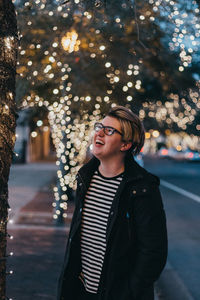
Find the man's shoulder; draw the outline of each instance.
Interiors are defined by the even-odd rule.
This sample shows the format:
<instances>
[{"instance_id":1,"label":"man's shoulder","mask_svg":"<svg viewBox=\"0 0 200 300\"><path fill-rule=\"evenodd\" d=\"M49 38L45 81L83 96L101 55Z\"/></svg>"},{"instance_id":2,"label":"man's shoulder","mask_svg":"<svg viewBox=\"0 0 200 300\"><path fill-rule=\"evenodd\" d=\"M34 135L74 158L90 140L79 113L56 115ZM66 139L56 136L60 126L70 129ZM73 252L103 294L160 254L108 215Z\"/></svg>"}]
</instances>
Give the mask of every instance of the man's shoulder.
<instances>
[{"instance_id":1,"label":"man's shoulder","mask_svg":"<svg viewBox=\"0 0 200 300\"><path fill-rule=\"evenodd\" d=\"M156 175L150 172L145 169L144 168L145 172L144 174L145 182L146 182L151 185L154 185L159 186L160 184L160 178Z\"/></svg>"},{"instance_id":2,"label":"man's shoulder","mask_svg":"<svg viewBox=\"0 0 200 300\"><path fill-rule=\"evenodd\" d=\"M160 180L158 176L150 172L145 168L139 165L134 159L135 158L131 158L128 162L127 170L128 174L127 176L131 179L132 177L133 181L132 180L133 184L137 184L135 183L142 184L160 186Z\"/></svg>"}]
</instances>

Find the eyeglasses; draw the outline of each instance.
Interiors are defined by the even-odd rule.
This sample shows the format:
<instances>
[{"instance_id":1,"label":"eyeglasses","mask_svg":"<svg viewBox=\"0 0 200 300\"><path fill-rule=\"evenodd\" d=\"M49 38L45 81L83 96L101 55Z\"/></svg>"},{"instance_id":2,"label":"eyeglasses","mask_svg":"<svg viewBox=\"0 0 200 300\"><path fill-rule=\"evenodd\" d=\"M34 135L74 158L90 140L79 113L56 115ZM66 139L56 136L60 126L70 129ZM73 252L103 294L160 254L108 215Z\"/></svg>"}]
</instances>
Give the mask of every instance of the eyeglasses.
<instances>
[{"instance_id":1,"label":"eyeglasses","mask_svg":"<svg viewBox=\"0 0 200 300\"><path fill-rule=\"evenodd\" d=\"M122 137L122 133L116 129L110 126L105 126L101 123L98 123L98 122L94 124L94 128L95 132L98 132L103 129L104 133L109 136L113 135L115 132L121 135Z\"/></svg>"}]
</instances>

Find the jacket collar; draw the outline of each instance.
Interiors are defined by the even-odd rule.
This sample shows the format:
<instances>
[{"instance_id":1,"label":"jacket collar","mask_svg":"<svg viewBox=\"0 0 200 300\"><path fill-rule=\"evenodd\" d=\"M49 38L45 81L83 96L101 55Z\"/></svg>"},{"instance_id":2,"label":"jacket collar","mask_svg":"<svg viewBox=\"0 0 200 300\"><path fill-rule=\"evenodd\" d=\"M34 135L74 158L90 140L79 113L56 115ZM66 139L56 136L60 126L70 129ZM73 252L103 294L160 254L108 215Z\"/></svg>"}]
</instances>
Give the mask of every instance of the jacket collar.
<instances>
[{"instance_id":1,"label":"jacket collar","mask_svg":"<svg viewBox=\"0 0 200 300\"><path fill-rule=\"evenodd\" d=\"M143 179L148 172L145 169L138 165L138 164L134 159L132 155L133 154L127 154L126 158L125 159L125 173L124 180L128 182L134 180L138 180ZM88 188L91 178L95 170L97 170L98 166L99 166L100 162L97 158L93 156L91 160L82 167L80 169L78 173L82 180L86 186L86 188Z\"/></svg>"},{"instance_id":2,"label":"jacket collar","mask_svg":"<svg viewBox=\"0 0 200 300\"><path fill-rule=\"evenodd\" d=\"M145 182L150 184L159 186L160 182L160 178L153 174L152 174L146 170L142 167L136 162L131 154L129 154L126 156L125 163L125 178L127 181L140 180L145 180Z\"/></svg>"},{"instance_id":3,"label":"jacket collar","mask_svg":"<svg viewBox=\"0 0 200 300\"><path fill-rule=\"evenodd\" d=\"M147 173L145 169L140 166L134 159L134 158L131 153L128 153L126 157L125 158L125 180L128 181L143 179L146 173Z\"/></svg>"},{"instance_id":4,"label":"jacket collar","mask_svg":"<svg viewBox=\"0 0 200 300\"><path fill-rule=\"evenodd\" d=\"M88 163L87 163L80 168L77 175L80 179L84 185L86 189L87 190L89 186L91 179L95 171L98 167L100 163L100 162L97 158L93 156Z\"/></svg>"}]
</instances>

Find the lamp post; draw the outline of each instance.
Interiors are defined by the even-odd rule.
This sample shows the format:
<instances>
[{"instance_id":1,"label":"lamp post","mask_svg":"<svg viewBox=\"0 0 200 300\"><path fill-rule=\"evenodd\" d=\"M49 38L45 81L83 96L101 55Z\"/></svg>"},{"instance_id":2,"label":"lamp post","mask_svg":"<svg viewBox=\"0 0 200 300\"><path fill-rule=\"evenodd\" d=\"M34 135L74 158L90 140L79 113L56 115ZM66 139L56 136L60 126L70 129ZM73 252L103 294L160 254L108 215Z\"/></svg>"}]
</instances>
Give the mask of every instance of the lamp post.
<instances>
[{"instance_id":1,"label":"lamp post","mask_svg":"<svg viewBox=\"0 0 200 300\"><path fill-rule=\"evenodd\" d=\"M67 32L65 36L64 35L61 41L62 46L64 50L70 53L74 52L75 50L75 52L79 50L80 40L78 40L78 35L75 30L70 31L72 32Z\"/></svg>"}]
</instances>

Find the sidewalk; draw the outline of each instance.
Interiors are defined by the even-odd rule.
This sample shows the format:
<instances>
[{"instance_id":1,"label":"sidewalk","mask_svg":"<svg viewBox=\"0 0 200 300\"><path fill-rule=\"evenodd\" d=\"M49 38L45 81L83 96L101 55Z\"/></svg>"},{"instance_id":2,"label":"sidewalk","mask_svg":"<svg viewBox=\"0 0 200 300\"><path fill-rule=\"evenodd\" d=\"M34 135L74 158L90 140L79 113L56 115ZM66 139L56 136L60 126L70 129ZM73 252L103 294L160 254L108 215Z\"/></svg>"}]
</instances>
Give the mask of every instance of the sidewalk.
<instances>
[{"instance_id":1,"label":"sidewalk","mask_svg":"<svg viewBox=\"0 0 200 300\"><path fill-rule=\"evenodd\" d=\"M31 163L33 164L17 165L17 164L12 166L10 175L9 184L9 202L11 209L10 218L15 225L23 224L36 225L47 225L49 226L54 225L53 218L53 210L52 203L54 198L53 193L53 187L56 182L56 178L57 166L53 163ZM72 212L71 207L68 211L70 221Z\"/></svg>"},{"instance_id":2,"label":"sidewalk","mask_svg":"<svg viewBox=\"0 0 200 300\"><path fill-rule=\"evenodd\" d=\"M35 164L16 165L12 165L9 183L9 203L12 209L10 216L14 223L8 225L8 231L14 238L8 241L8 252L14 252L14 255L8 259L8 271L13 269L13 275L10 275L7 280L7 296L15 300L56 300L56 294L57 282L63 261L69 227L73 211L73 204L69 202L68 218L66 226L62 227L55 227L53 219L53 206L52 208L53 196L52 188L55 184L57 167L54 163L33 163ZM159 300L156 294L155 300Z\"/></svg>"},{"instance_id":3,"label":"sidewalk","mask_svg":"<svg viewBox=\"0 0 200 300\"><path fill-rule=\"evenodd\" d=\"M50 186L54 184L56 179L56 171L57 169L55 164L49 163L44 164L34 163L35 164L13 165L11 168L9 183L9 203L11 208L10 219L12 219L14 223L18 224L22 213L22 211L26 211L32 209L36 212L40 213L41 210L46 212L50 214L52 209L51 205L42 197L42 201L40 200L41 196L37 194L40 193L46 194L52 198L53 196L51 191ZM35 204L35 200L36 202L40 201L39 205ZM32 201L32 205L30 208L29 206Z\"/></svg>"},{"instance_id":4,"label":"sidewalk","mask_svg":"<svg viewBox=\"0 0 200 300\"><path fill-rule=\"evenodd\" d=\"M8 276L7 281L7 296L15 300L56 300L56 294L57 282L63 261L68 229L69 226L61 227L55 227L53 219L53 210L52 203L54 199L52 189L55 184L57 167L54 163L35 163L33 164L17 165L12 165L9 182L9 202L11 209L10 218L13 222L8 224L8 231L14 238L8 241L8 252L14 252L13 256L8 259L8 265L7 270L13 270L13 275Z\"/></svg>"}]
</instances>

